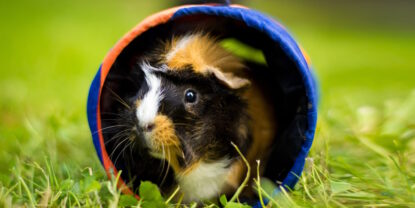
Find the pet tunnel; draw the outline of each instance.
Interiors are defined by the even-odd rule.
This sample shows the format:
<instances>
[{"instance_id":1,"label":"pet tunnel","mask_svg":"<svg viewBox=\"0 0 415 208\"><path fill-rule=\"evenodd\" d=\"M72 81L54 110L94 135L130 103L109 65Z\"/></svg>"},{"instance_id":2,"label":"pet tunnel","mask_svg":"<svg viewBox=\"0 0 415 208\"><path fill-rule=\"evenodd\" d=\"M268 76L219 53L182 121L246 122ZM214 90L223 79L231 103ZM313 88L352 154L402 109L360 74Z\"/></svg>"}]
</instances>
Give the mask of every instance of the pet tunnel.
<instances>
[{"instance_id":1,"label":"pet tunnel","mask_svg":"<svg viewBox=\"0 0 415 208\"><path fill-rule=\"evenodd\" d=\"M312 144L316 126L317 114L317 92L308 57L283 26L273 19L257 11L239 5L209 4L200 5L186 5L168 9L149 16L140 23L119 40L113 48L109 51L92 82L89 93L87 105L88 120L95 148L98 156L109 177L117 174L119 170L123 170L118 186L125 186L122 191L128 194L138 194L136 184L129 185L131 178L139 181L155 170L149 170L137 168L132 171L128 168L124 156L118 158L110 157L110 153L117 147L107 140L117 132L105 131L103 130L111 124L111 115L116 113L119 104L107 89L109 87L121 97L128 96L131 91L126 85L132 60L135 60L152 48L158 39L190 31L201 26L209 32L222 38L231 38L261 52L265 63L256 63L257 66L267 69L272 76L268 76L270 85L268 94L275 100L276 117L279 124L276 137L273 144L270 148L270 157L263 174L264 176L285 187L293 188L302 173L306 157ZM139 164L141 159L137 156L134 160Z\"/></svg>"}]
</instances>

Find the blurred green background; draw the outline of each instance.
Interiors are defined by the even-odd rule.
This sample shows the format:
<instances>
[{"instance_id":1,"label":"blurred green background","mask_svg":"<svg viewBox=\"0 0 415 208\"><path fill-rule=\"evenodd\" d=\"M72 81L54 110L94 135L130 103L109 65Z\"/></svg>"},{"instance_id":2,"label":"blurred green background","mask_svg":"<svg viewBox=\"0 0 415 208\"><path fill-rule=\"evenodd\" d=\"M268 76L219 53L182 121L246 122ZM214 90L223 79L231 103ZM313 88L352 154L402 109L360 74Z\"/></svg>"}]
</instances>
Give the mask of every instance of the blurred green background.
<instances>
[{"instance_id":1,"label":"blurred green background","mask_svg":"<svg viewBox=\"0 0 415 208\"><path fill-rule=\"evenodd\" d=\"M241 3L269 14L283 23L309 54L320 85L321 100L319 110L319 125L315 142L310 158L327 176L320 185L327 184L327 197L320 195L318 183L312 190L309 197L301 187L297 194L304 201L325 197L324 205L358 205L374 203L378 201L388 205L412 205L414 200L415 144L415 1L359 0L348 1L330 0L307 1L291 0L254 0ZM86 167L91 167L97 175L97 181L106 181L92 144L86 118L86 99L90 83L105 55L120 37L148 15L173 5L172 1L110 1L106 0L96 1L32 1L24 0L10 1L0 0L0 167L0 203L2 199L2 190L10 190L11 198L3 194L3 200L11 200L15 203L25 203L29 197L23 192L17 192L13 187L20 176L35 181L36 172L30 164L39 163L43 168L47 163L55 167L58 180L73 177L73 184L77 184L77 178L70 175L82 175ZM365 196L361 204L349 198L340 198L333 204L333 182L348 183L345 193L357 193L364 190L375 198Z\"/></svg>"}]
</instances>

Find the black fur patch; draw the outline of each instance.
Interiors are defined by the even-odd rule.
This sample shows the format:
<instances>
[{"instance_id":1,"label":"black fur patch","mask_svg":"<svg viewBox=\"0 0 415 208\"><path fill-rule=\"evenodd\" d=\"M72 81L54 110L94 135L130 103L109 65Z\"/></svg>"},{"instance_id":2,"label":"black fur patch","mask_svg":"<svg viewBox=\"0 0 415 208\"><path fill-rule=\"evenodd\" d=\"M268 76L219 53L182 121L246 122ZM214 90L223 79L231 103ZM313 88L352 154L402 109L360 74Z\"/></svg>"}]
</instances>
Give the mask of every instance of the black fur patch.
<instances>
[{"instance_id":1,"label":"black fur patch","mask_svg":"<svg viewBox=\"0 0 415 208\"><path fill-rule=\"evenodd\" d=\"M158 73L162 80L163 98L159 109L162 114L168 115L172 120L175 125L176 134L180 140L185 157L185 166L189 165L201 159L212 162L225 157L232 158L236 157L237 153L231 144L233 142L245 153L250 139L238 134L238 128L242 125L248 125L249 117L247 111L247 104L241 97L237 91L231 90L219 82L213 75L208 77L195 73L190 68L178 71L169 71L165 73ZM185 92L189 89L195 90L198 100L194 103L186 103L184 98Z\"/></svg>"}]
</instances>

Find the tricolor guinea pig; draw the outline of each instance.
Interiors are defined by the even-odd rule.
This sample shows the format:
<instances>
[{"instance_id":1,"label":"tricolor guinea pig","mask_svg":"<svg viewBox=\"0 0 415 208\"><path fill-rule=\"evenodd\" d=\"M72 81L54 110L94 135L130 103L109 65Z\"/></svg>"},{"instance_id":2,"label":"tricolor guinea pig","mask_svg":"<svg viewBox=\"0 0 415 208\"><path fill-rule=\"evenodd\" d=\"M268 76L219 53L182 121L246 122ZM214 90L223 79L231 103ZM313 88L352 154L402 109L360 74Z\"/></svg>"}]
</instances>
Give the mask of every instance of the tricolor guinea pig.
<instances>
[{"instance_id":1,"label":"tricolor guinea pig","mask_svg":"<svg viewBox=\"0 0 415 208\"><path fill-rule=\"evenodd\" d=\"M273 132L273 123L270 118L272 108L261 101L261 94L254 81L249 79L243 72L246 68L242 61L222 47L217 39L206 33L200 32L176 36L162 42L149 54L136 63L141 79L141 85L135 96L129 100L129 107L127 111L128 123L132 128L130 139L132 143L139 143L138 149L153 158L167 163L173 173L174 179L174 185L179 186L185 202L207 200L217 197L224 193L230 193L238 187L246 171L240 157L232 143L236 145L249 160L251 164L255 166L255 160L265 157L265 150L270 143ZM172 189L171 185L165 187L159 184L165 193Z\"/></svg>"}]
</instances>

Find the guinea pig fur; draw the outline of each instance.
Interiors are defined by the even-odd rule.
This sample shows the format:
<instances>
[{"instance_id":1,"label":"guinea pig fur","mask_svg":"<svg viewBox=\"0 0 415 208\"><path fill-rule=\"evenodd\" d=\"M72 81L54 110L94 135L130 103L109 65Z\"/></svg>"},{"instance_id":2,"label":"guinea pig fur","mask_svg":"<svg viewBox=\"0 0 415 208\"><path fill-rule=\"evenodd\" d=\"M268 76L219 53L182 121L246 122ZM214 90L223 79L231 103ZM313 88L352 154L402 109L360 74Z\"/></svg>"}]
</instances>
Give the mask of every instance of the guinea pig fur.
<instances>
[{"instance_id":1,"label":"guinea pig fur","mask_svg":"<svg viewBox=\"0 0 415 208\"><path fill-rule=\"evenodd\" d=\"M231 143L236 144L253 166L255 159L262 159L265 149L270 143L273 134L272 127L255 126L251 117L252 113L258 113L267 121L269 112L257 112L261 110L265 111L271 108L255 100L247 100L248 96L259 93L257 88L243 75L244 64L237 58L220 46L219 41L207 34L201 32L174 37L170 40L162 42L154 51L137 64L143 75L142 86L132 100L129 112L133 124L134 134L130 139L134 142L140 143L140 151L144 151L153 157L167 162L174 174L175 184L180 186L184 202L206 200L213 199L223 193L231 193L238 187L246 171L237 152ZM161 186L162 191L168 192L173 188Z\"/></svg>"}]
</instances>

